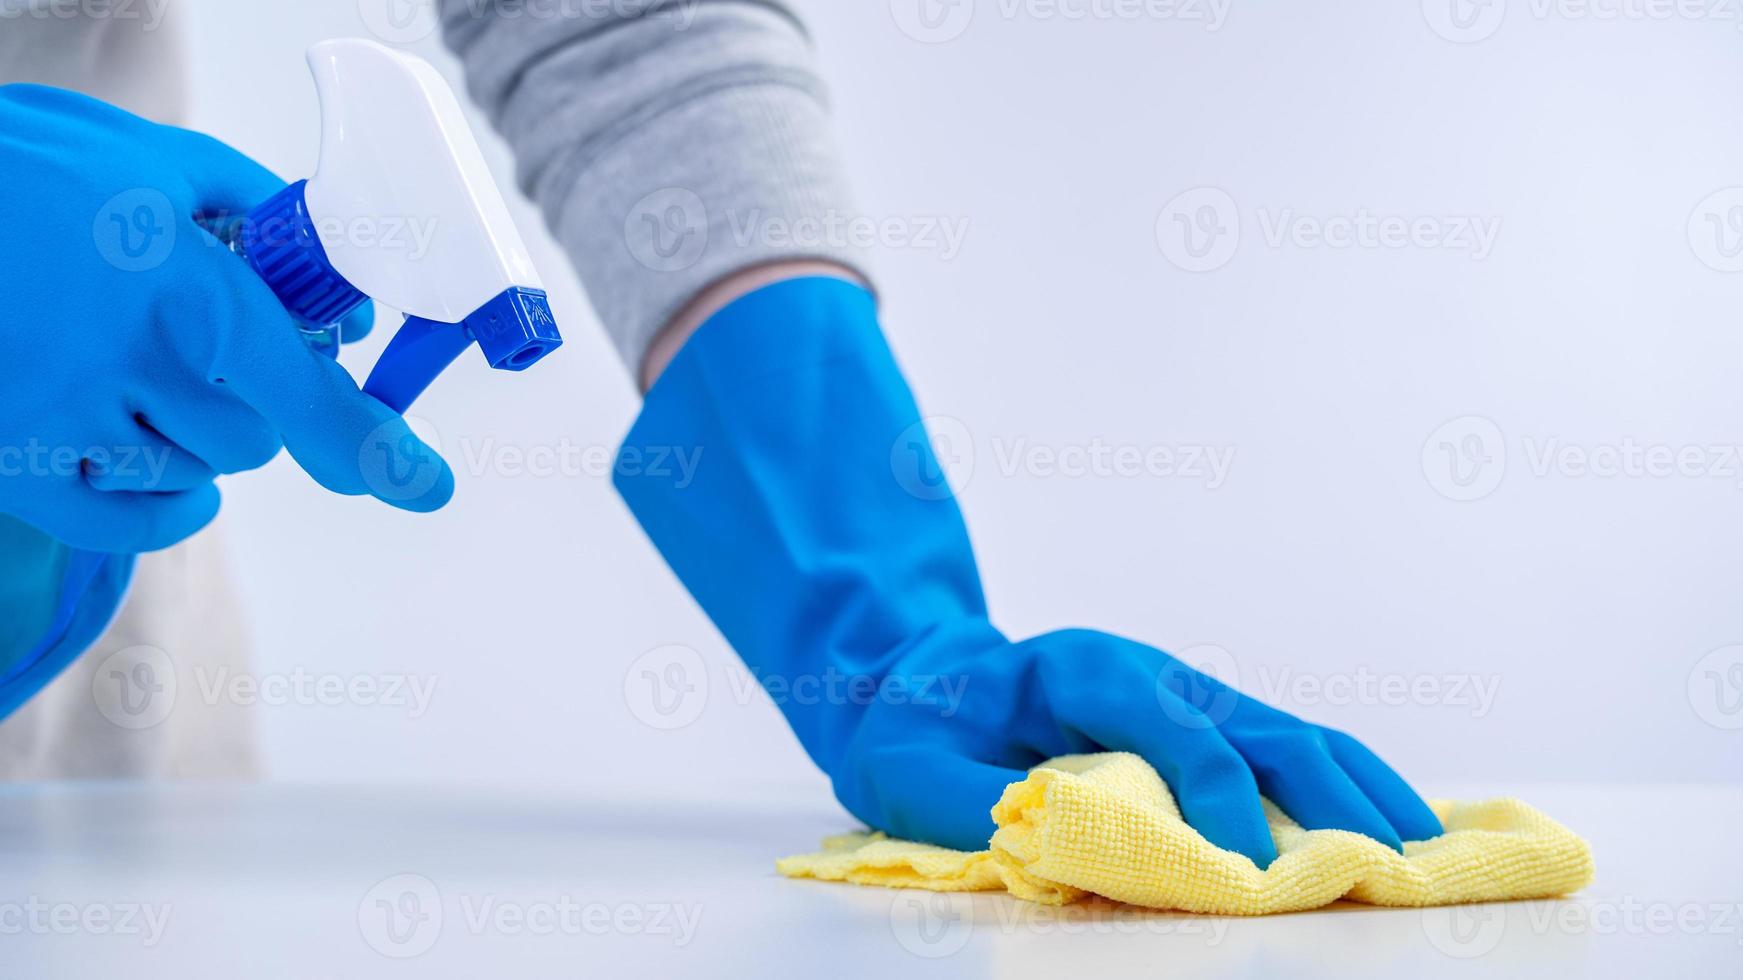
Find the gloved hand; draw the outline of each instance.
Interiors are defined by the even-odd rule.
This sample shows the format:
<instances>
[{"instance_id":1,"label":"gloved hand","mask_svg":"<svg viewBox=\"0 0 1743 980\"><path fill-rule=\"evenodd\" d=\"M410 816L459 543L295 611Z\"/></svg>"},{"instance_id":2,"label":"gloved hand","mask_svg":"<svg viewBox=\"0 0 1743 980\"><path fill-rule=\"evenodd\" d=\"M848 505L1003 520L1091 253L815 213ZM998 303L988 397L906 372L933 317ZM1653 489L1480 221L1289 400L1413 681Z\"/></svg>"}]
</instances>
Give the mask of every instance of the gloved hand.
<instances>
[{"instance_id":1,"label":"gloved hand","mask_svg":"<svg viewBox=\"0 0 1743 980\"><path fill-rule=\"evenodd\" d=\"M881 336L871 295L856 285L832 279L801 279L770 286L737 301L698 329L653 386L616 467L618 489L671 566L776 700L812 758L830 775L838 798L857 818L891 834L967 850L984 849L993 827L988 810L1025 769L1055 755L1106 750L1130 751L1147 759L1170 785L1188 822L1209 840L1265 866L1276 856L1259 801L1262 792L1305 827L1354 830L1394 846L1441 833L1437 818L1403 780L1355 739L1266 707L1148 646L1090 631L1065 631L1012 644L989 621L970 544L954 499L928 478L939 471L912 398ZM683 478L647 462L678 452L701 455Z\"/></svg>"},{"instance_id":2,"label":"gloved hand","mask_svg":"<svg viewBox=\"0 0 1743 980\"><path fill-rule=\"evenodd\" d=\"M0 86L0 211L8 220L0 245L0 281L7 304L0 316L0 513L11 514L77 549L127 554L167 547L208 523L220 504L214 477L262 466L284 446L314 479L339 494L374 494L406 510L435 510L452 495L452 474L394 412L361 392L346 370L309 348L272 292L195 218L240 214L283 187L282 180L209 136L151 123L83 95L37 86ZM408 495L383 447L439 469Z\"/></svg>"}]
</instances>

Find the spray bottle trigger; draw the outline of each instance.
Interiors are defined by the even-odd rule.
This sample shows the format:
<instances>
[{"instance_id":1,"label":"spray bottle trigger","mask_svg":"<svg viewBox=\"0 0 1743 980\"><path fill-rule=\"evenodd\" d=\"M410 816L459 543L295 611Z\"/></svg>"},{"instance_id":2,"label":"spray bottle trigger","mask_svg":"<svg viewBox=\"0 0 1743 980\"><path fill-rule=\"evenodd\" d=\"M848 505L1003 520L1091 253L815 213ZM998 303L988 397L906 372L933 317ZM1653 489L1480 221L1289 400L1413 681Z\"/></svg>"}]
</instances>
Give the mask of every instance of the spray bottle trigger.
<instances>
[{"instance_id":1,"label":"spray bottle trigger","mask_svg":"<svg viewBox=\"0 0 1743 980\"><path fill-rule=\"evenodd\" d=\"M464 324L443 323L409 315L391 340L364 384L363 391L402 415L415 400L473 341Z\"/></svg>"},{"instance_id":2,"label":"spray bottle trigger","mask_svg":"<svg viewBox=\"0 0 1743 980\"><path fill-rule=\"evenodd\" d=\"M521 372L563 344L543 290L511 286L458 323L446 323L409 315L381 356L365 384L363 390L401 414L475 339L493 369Z\"/></svg>"}]
</instances>

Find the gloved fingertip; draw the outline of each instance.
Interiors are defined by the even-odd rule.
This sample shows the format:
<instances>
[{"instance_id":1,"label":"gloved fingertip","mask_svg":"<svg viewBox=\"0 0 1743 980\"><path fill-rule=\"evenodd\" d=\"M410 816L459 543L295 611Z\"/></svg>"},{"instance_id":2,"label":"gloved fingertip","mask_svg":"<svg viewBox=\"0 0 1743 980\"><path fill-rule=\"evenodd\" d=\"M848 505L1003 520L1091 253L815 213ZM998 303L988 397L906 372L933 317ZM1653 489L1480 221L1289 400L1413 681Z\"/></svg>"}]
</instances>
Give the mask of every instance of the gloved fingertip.
<instances>
[{"instance_id":1,"label":"gloved fingertip","mask_svg":"<svg viewBox=\"0 0 1743 980\"><path fill-rule=\"evenodd\" d=\"M1008 785L1024 780L1025 771L984 763L926 744L873 746L856 755L833 779L836 795L848 810L874 828L902 838L967 852L984 851L996 827L990 813Z\"/></svg>"},{"instance_id":2,"label":"gloved fingertip","mask_svg":"<svg viewBox=\"0 0 1743 980\"><path fill-rule=\"evenodd\" d=\"M1276 860L1278 853L1268 830L1264 829L1254 834L1250 828L1236 827L1214 827L1208 832L1204 830L1200 831L1211 843L1223 849L1241 854L1249 859L1263 872Z\"/></svg>"},{"instance_id":3,"label":"gloved fingertip","mask_svg":"<svg viewBox=\"0 0 1743 980\"><path fill-rule=\"evenodd\" d=\"M161 494L147 493L136 494L135 499L142 502L143 522L135 539L126 546L114 549L121 553L149 553L167 549L203 530L217 517L221 506L221 493L215 484L209 483L192 489Z\"/></svg>"},{"instance_id":4,"label":"gloved fingertip","mask_svg":"<svg viewBox=\"0 0 1743 980\"><path fill-rule=\"evenodd\" d=\"M406 496L397 493L387 496L377 495L379 499L399 509L414 513L430 513L445 507L451 500L455 491L455 479L450 468L443 461L434 482L422 493L415 496Z\"/></svg>"},{"instance_id":5,"label":"gloved fingertip","mask_svg":"<svg viewBox=\"0 0 1743 980\"><path fill-rule=\"evenodd\" d=\"M1388 825L1381 833L1369 832L1368 835L1398 853L1403 854L1403 840L1396 830Z\"/></svg>"},{"instance_id":6,"label":"gloved fingertip","mask_svg":"<svg viewBox=\"0 0 1743 980\"><path fill-rule=\"evenodd\" d=\"M451 469L439 453L413 431L407 420L359 392L357 398L367 401L370 415L382 420L355 444L359 446L348 462L354 469L348 467L351 481L361 479L357 490L402 510L421 513L437 510L446 504L453 496L455 479Z\"/></svg>"},{"instance_id":7,"label":"gloved fingertip","mask_svg":"<svg viewBox=\"0 0 1743 980\"><path fill-rule=\"evenodd\" d=\"M1188 824L1214 846L1246 856L1263 871L1278 855L1257 791L1249 787L1196 783L1181 786L1177 793L1177 801Z\"/></svg>"},{"instance_id":8,"label":"gloved fingertip","mask_svg":"<svg viewBox=\"0 0 1743 980\"><path fill-rule=\"evenodd\" d=\"M1332 757L1368 798L1402 841L1425 840L1440 836L1444 831L1439 819L1421 795L1388 765L1357 739L1342 731L1321 727L1321 731Z\"/></svg>"},{"instance_id":9,"label":"gloved fingertip","mask_svg":"<svg viewBox=\"0 0 1743 980\"><path fill-rule=\"evenodd\" d=\"M1278 855L1257 793L1252 791L1235 794L1223 791L1188 788L1177 794L1177 801L1189 825L1214 846L1246 856L1262 870L1268 867Z\"/></svg>"},{"instance_id":10,"label":"gloved fingertip","mask_svg":"<svg viewBox=\"0 0 1743 980\"><path fill-rule=\"evenodd\" d=\"M1411 800L1395 801L1386 811L1402 841L1422 841L1441 836L1445 830L1439 819L1428 805L1418 797Z\"/></svg>"}]
</instances>

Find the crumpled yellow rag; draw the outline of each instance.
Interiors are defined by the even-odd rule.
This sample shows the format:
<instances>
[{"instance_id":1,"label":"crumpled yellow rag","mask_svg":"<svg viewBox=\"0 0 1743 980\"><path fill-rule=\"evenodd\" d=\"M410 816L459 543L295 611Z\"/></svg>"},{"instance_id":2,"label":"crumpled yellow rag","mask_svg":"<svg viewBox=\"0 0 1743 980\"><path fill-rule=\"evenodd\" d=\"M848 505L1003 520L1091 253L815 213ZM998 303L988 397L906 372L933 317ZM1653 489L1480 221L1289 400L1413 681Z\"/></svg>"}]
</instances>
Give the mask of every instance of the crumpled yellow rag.
<instances>
[{"instance_id":1,"label":"crumpled yellow rag","mask_svg":"<svg viewBox=\"0 0 1743 980\"><path fill-rule=\"evenodd\" d=\"M1244 856L1212 845L1184 822L1167 786L1144 760L1123 752L1055 758L1006 788L992 812L997 828L986 851L968 853L863 832L826 839L821 852L782 859L776 866L784 876L941 891L1006 890L1020 899L1061 906L1091 893L1134 905L1209 914L1258 915L1317 908L1341 898L1377 905L1413 907L1558 896L1578 890L1592 881L1593 865L1588 843L1537 810L1512 798L1477 803L1429 802L1447 832L1428 841L1406 843L1403 856L1366 836L1339 830L1306 831L1266 800L1266 814L1280 856L1264 871Z\"/></svg>"}]
</instances>

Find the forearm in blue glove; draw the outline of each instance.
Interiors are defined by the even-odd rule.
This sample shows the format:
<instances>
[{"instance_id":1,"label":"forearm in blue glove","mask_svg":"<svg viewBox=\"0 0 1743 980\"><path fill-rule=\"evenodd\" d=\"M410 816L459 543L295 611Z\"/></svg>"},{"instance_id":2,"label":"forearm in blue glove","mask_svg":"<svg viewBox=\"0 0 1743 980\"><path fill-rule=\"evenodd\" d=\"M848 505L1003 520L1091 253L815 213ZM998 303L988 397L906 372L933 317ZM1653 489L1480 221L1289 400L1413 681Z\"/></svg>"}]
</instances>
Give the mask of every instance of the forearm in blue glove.
<instances>
[{"instance_id":1,"label":"forearm in blue glove","mask_svg":"<svg viewBox=\"0 0 1743 980\"><path fill-rule=\"evenodd\" d=\"M759 678L791 688L800 681L831 696L783 699L782 709L811 757L830 775L840 802L869 825L897 835L963 849L983 849L993 828L988 809L1025 769L1055 755L1104 750L1130 751L1147 759L1169 783L1188 821L1209 840L1266 866L1276 856L1259 801L1263 792L1305 827L1354 830L1394 846L1440 833L1440 825L1416 792L1352 737L1310 724L1251 700L1149 646L1081 629L1010 643L989 621L968 537L954 498L914 478L938 471L914 401L882 338L871 296L857 285L822 278L787 281L743 297L702 325L653 386L624 447L630 453L682 450L702 455L687 484L627 465L618 467L617 487L670 565Z\"/></svg>"},{"instance_id":2,"label":"forearm in blue glove","mask_svg":"<svg viewBox=\"0 0 1743 980\"><path fill-rule=\"evenodd\" d=\"M0 514L0 720L7 717L54 678L100 635L116 613L131 577L135 556L75 551L15 519Z\"/></svg>"},{"instance_id":3,"label":"forearm in blue glove","mask_svg":"<svg viewBox=\"0 0 1743 980\"><path fill-rule=\"evenodd\" d=\"M215 476L259 467L285 446L308 474L336 493L376 495L408 510L439 508L452 493L452 475L393 411L362 393L341 366L310 349L270 290L196 219L243 212L284 186L282 180L210 137L149 122L78 94L35 86L0 86L0 210L8 225L0 246L0 450L0 512L12 515L78 549L127 554L166 547L208 523L220 505ZM441 468L427 492L408 500L385 475L392 462L369 448L385 445Z\"/></svg>"}]
</instances>

